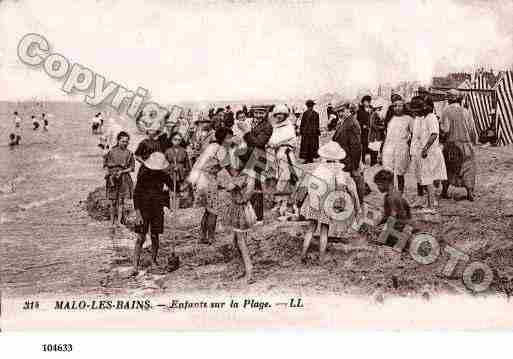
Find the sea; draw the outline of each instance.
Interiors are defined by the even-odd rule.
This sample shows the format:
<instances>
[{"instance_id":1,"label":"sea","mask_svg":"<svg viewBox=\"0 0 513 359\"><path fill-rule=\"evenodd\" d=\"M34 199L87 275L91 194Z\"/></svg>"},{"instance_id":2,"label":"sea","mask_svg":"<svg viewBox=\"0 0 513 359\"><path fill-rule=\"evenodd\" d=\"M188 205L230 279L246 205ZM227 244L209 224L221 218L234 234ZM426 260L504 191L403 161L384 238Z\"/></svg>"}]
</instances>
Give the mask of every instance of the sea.
<instances>
[{"instance_id":1,"label":"sea","mask_svg":"<svg viewBox=\"0 0 513 359\"><path fill-rule=\"evenodd\" d=\"M102 150L98 147L99 137L91 134L91 120L95 113L102 111L105 119L118 114L108 108L92 107L80 102L0 102L0 226L2 233L0 237L0 277L4 294L11 296L30 295L36 293L81 292L98 292L99 280L112 252L113 240L108 234L107 223L91 220L84 208L84 202L90 192L104 183L104 172L102 168ZM20 146L9 147L8 138L14 127L14 110L22 117ZM49 116L48 132L41 127L37 131L33 130L31 115L41 118L43 112Z\"/></svg>"}]
</instances>

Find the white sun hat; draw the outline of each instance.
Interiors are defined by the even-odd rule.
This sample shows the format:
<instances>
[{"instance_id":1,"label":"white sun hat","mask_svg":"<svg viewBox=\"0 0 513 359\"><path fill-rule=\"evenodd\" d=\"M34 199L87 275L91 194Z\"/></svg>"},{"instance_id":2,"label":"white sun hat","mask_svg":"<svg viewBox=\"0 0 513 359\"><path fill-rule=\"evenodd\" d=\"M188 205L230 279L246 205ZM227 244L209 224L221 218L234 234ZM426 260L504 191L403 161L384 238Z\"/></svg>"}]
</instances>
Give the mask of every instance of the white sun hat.
<instances>
[{"instance_id":1,"label":"white sun hat","mask_svg":"<svg viewBox=\"0 0 513 359\"><path fill-rule=\"evenodd\" d=\"M275 106L273 110L273 115L279 114L283 114L288 115L290 112L288 107L284 104L279 104Z\"/></svg>"},{"instance_id":2,"label":"white sun hat","mask_svg":"<svg viewBox=\"0 0 513 359\"><path fill-rule=\"evenodd\" d=\"M329 160L341 160L345 158L346 157L346 153L342 147L336 142L334 141L330 141L321 147L318 152L319 156Z\"/></svg>"},{"instance_id":3,"label":"white sun hat","mask_svg":"<svg viewBox=\"0 0 513 359\"><path fill-rule=\"evenodd\" d=\"M166 159L164 154L161 152L153 152L149 157L144 163L145 167L152 170L162 170L166 169L169 165L169 163Z\"/></svg>"},{"instance_id":4,"label":"white sun hat","mask_svg":"<svg viewBox=\"0 0 513 359\"><path fill-rule=\"evenodd\" d=\"M379 152L379 151L381 147L382 142L380 141L374 141L370 143L369 142L368 146L372 151Z\"/></svg>"}]
</instances>

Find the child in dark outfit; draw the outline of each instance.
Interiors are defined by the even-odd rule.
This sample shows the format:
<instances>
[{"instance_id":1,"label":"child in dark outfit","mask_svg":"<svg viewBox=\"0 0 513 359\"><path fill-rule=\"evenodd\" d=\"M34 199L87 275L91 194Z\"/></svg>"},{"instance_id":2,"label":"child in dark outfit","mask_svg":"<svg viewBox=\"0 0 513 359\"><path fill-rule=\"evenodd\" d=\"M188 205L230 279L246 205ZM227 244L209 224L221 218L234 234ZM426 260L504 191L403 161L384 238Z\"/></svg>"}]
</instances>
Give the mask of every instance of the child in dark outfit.
<instances>
[{"instance_id":1,"label":"child in dark outfit","mask_svg":"<svg viewBox=\"0 0 513 359\"><path fill-rule=\"evenodd\" d=\"M374 180L378 188L381 193L386 193L384 199L384 217L381 224L386 223L391 216L395 219L394 229L397 231L402 232L411 219L412 218L409 204L407 202L403 197L401 192L397 191L394 186L394 175L391 171L385 170L380 170L375 175ZM397 242L397 238L393 236L389 236L386 241L385 245L394 246Z\"/></svg>"},{"instance_id":2,"label":"child in dark outfit","mask_svg":"<svg viewBox=\"0 0 513 359\"><path fill-rule=\"evenodd\" d=\"M139 268L139 264L142 246L146 239L146 235L149 231L151 235L152 263L153 267L158 267L157 257L159 246L159 234L163 234L164 216L164 207L169 205L169 194L164 191L164 185L171 189L171 179L167 171L169 164L161 152L153 152L141 166L138 173L137 180L134 192L134 207L136 214L136 226L135 230L138 235L134 250L134 267L132 275L137 275Z\"/></svg>"}]
</instances>

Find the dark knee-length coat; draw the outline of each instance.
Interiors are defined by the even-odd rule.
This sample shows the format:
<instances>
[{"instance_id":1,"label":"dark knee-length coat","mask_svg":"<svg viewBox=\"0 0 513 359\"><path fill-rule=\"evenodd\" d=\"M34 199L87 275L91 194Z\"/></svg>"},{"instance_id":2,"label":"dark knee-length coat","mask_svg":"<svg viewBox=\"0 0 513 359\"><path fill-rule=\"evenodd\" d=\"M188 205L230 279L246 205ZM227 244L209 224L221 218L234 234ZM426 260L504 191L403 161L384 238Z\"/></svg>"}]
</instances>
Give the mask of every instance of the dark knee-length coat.
<instances>
[{"instance_id":1,"label":"dark knee-length coat","mask_svg":"<svg viewBox=\"0 0 513 359\"><path fill-rule=\"evenodd\" d=\"M318 156L320 129L319 114L312 109L307 109L303 114L301 120L300 128L299 132L301 137L300 150L299 157L302 159L310 159L319 157Z\"/></svg>"}]
</instances>

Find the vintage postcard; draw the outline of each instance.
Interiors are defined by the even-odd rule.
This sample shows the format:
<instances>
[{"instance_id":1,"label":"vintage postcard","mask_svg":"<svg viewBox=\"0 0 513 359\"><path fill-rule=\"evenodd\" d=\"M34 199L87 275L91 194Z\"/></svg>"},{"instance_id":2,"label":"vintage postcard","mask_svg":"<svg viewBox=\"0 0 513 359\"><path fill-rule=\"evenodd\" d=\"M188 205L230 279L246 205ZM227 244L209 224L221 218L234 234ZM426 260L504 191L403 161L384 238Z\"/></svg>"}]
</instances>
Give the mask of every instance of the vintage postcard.
<instances>
[{"instance_id":1,"label":"vintage postcard","mask_svg":"<svg viewBox=\"0 0 513 359\"><path fill-rule=\"evenodd\" d=\"M508 0L402 0L164 1L68 1L0 0L0 250L1 328L3 332L56 329L159 330L337 329L378 330L447 329L512 329L511 299L513 284L513 3ZM66 347L49 347L48 351L67 351Z\"/></svg>"}]
</instances>

